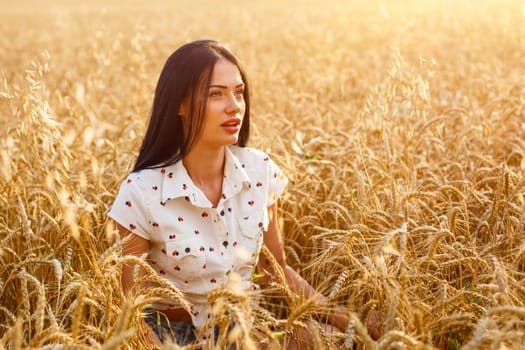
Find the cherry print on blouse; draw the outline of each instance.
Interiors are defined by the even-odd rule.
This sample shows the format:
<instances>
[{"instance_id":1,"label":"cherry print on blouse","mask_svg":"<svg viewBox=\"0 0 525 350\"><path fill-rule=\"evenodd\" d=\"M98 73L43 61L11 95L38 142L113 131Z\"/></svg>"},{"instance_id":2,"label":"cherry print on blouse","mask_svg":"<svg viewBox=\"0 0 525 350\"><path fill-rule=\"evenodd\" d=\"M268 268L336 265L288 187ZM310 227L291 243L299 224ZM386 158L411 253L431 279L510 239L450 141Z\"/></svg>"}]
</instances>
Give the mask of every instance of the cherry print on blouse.
<instances>
[{"instance_id":1,"label":"cherry print on blouse","mask_svg":"<svg viewBox=\"0 0 525 350\"><path fill-rule=\"evenodd\" d=\"M205 249L202 245L199 250L202 252L206 250Z\"/></svg>"},{"instance_id":2,"label":"cherry print on blouse","mask_svg":"<svg viewBox=\"0 0 525 350\"><path fill-rule=\"evenodd\" d=\"M200 233L200 230L196 230L193 232L197 235L201 234Z\"/></svg>"},{"instance_id":3,"label":"cherry print on blouse","mask_svg":"<svg viewBox=\"0 0 525 350\"><path fill-rule=\"evenodd\" d=\"M214 252L215 251L214 247L210 246L209 250L210 252Z\"/></svg>"},{"instance_id":4,"label":"cherry print on blouse","mask_svg":"<svg viewBox=\"0 0 525 350\"><path fill-rule=\"evenodd\" d=\"M262 182L257 182L256 185L256 187L262 187L263 183L262 185Z\"/></svg>"},{"instance_id":5,"label":"cherry print on blouse","mask_svg":"<svg viewBox=\"0 0 525 350\"><path fill-rule=\"evenodd\" d=\"M127 207L132 207L132 205L131 201L126 201L125 204Z\"/></svg>"},{"instance_id":6,"label":"cherry print on blouse","mask_svg":"<svg viewBox=\"0 0 525 350\"><path fill-rule=\"evenodd\" d=\"M244 216L243 218L244 220L248 220L249 218L249 216Z\"/></svg>"},{"instance_id":7,"label":"cherry print on blouse","mask_svg":"<svg viewBox=\"0 0 525 350\"><path fill-rule=\"evenodd\" d=\"M170 239L175 239L176 238L176 234L172 234L167 237Z\"/></svg>"},{"instance_id":8,"label":"cherry print on blouse","mask_svg":"<svg viewBox=\"0 0 525 350\"><path fill-rule=\"evenodd\" d=\"M230 206L227 210L229 210L227 211L231 213L232 212L232 208Z\"/></svg>"},{"instance_id":9,"label":"cherry print on blouse","mask_svg":"<svg viewBox=\"0 0 525 350\"><path fill-rule=\"evenodd\" d=\"M238 244L238 243L236 240L234 243L233 241L233 245L235 248Z\"/></svg>"},{"instance_id":10,"label":"cherry print on blouse","mask_svg":"<svg viewBox=\"0 0 525 350\"><path fill-rule=\"evenodd\" d=\"M185 184L183 184L182 187L183 190L186 190L187 189L187 185Z\"/></svg>"},{"instance_id":11,"label":"cherry print on blouse","mask_svg":"<svg viewBox=\"0 0 525 350\"><path fill-rule=\"evenodd\" d=\"M215 278L212 278L210 281L210 283L216 283L217 282Z\"/></svg>"},{"instance_id":12,"label":"cherry print on blouse","mask_svg":"<svg viewBox=\"0 0 525 350\"><path fill-rule=\"evenodd\" d=\"M190 282L188 280L184 280L184 283L187 284Z\"/></svg>"},{"instance_id":13,"label":"cherry print on blouse","mask_svg":"<svg viewBox=\"0 0 525 350\"><path fill-rule=\"evenodd\" d=\"M168 175L168 178L171 179L173 178L173 174L171 171Z\"/></svg>"},{"instance_id":14,"label":"cherry print on blouse","mask_svg":"<svg viewBox=\"0 0 525 350\"><path fill-rule=\"evenodd\" d=\"M225 201L227 198L227 197L223 192L222 197Z\"/></svg>"},{"instance_id":15,"label":"cherry print on blouse","mask_svg":"<svg viewBox=\"0 0 525 350\"><path fill-rule=\"evenodd\" d=\"M152 190L156 191L157 189L158 191L158 187L156 186L152 186Z\"/></svg>"},{"instance_id":16,"label":"cherry print on blouse","mask_svg":"<svg viewBox=\"0 0 525 350\"><path fill-rule=\"evenodd\" d=\"M161 252L166 255L167 254L166 249L162 248L164 249L161 249Z\"/></svg>"},{"instance_id":17,"label":"cherry print on blouse","mask_svg":"<svg viewBox=\"0 0 525 350\"><path fill-rule=\"evenodd\" d=\"M165 169L163 167L160 171L161 174L164 174L165 173Z\"/></svg>"},{"instance_id":18,"label":"cherry print on blouse","mask_svg":"<svg viewBox=\"0 0 525 350\"><path fill-rule=\"evenodd\" d=\"M128 185L130 183L132 183L132 179L128 179L127 181Z\"/></svg>"},{"instance_id":19,"label":"cherry print on blouse","mask_svg":"<svg viewBox=\"0 0 525 350\"><path fill-rule=\"evenodd\" d=\"M172 256L178 256L179 254L179 252L175 250L172 251Z\"/></svg>"},{"instance_id":20,"label":"cherry print on blouse","mask_svg":"<svg viewBox=\"0 0 525 350\"><path fill-rule=\"evenodd\" d=\"M159 273L162 275L166 275L166 272L164 270L160 270Z\"/></svg>"},{"instance_id":21,"label":"cherry print on blouse","mask_svg":"<svg viewBox=\"0 0 525 350\"><path fill-rule=\"evenodd\" d=\"M269 159L270 158L266 157L262 160L264 161L268 161Z\"/></svg>"},{"instance_id":22,"label":"cherry print on blouse","mask_svg":"<svg viewBox=\"0 0 525 350\"><path fill-rule=\"evenodd\" d=\"M206 264L205 264L201 267L204 269L206 269Z\"/></svg>"},{"instance_id":23,"label":"cherry print on blouse","mask_svg":"<svg viewBox=\"0 0 525 350\"><path fill-rule=\"evenodd\" d=\"M166 204L166 202L161 201L160 204L161 206L165 206Z\"/></svg>"},{"instance_id":24,"label":"cherry print on blouse","mask_svg":"<svg viewBox=\"0 0 525 350\"><path fill-rule=\"evenodd\" d=\"M248 201L248 204L251 206L253 206L255 202L253 200L249 200L251 201Z\"/></svg>"},{"instance_id":25,"label":"cherry print on blouse","mask_svg":"<svg viewBox=\"0 0 525 350\"><path fill-rule=\"evenodd\" d=\"M184 221L183 217L179 216L178 219L179 222L183 222Z\"/></svg>"},{"instance_id":26,"label":"cherry print on blouse","mask_svg":"<svg viewBox=\"0 0 525 350\"><path fill-rule=\"evenodd\" d=\"M208 217L208 213L207 212L203 212L202 215L203 218L207 218Z\"/></svg>"},{"instance_id":27,"label":"cherry print on blouse","mask_svg":"<svg viewBox=\"0 0 525 350\"><path fill-rule=\"evenodd\" d=\"M135 230L136 228L137 227L133 224L129 224L130 231L131 230Z\"/></svg>"},{"instance_id":28,"label":"cherry print on blouse","mask_svg":"<svg viewBox=\"0 0 525 350\"><path fill-rule=\"evenodd\" d=\"M152 226L158 228L159 226L159 224L155 222L154 223L153 221Z\"/></svg>"},{"instance_id":29,"label":"cherry print on blouse","mask_svg":"<svg viewBox=\"0 0 525 350\"><path fill-rule=\"evenodd\" d=\"M179 266L178 265L174 267L174 270L179 271L181 270Z\"/></svg>"}]
</instances>

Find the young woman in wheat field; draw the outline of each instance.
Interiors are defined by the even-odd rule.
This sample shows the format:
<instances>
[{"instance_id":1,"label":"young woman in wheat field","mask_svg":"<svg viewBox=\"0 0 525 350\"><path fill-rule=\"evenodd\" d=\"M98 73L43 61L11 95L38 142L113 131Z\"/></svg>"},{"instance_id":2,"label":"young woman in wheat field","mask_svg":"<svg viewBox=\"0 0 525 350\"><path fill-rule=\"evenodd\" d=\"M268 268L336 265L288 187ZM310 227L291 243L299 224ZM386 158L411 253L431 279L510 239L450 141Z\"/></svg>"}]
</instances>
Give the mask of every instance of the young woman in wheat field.
<instances>
[{"instance_id":1,"label":"young woman in wheat field","mask_svg":"<svg viewBox=\"0 0 525 350\"><path fill-rule=\"evenodd\" d=\"M287 185L287 179L276 164L262 151L246 147L250 129L250 103L248 82L237 58L217 41L201 40L183 45L169 57L161 73L156 90L149 125L133 170L122 184L109 215L116 222L122 237L126 237L123 249L125 255L146 256L147 261L160 277L169 281L184 294L185 299L192 305L189 313L172 300L164 300L146 311L145 321L153 330L151 339L159 344L169 338L181 345L218 337L217 327L206 333L199 332L212 315L206 305L207 295L223 286L234 276L245 291L258 288L251 279L255 271L271 271L267 260L259 257L261 246L265 245L283 270L289 289L315 299L320 306L327 305L327 299L315 290L298 274L286 264L278 223L277 199ZM341 306L336 306L330 316L330 325L344 331L348 323L347 311ZM133 285L133 266L127 265L123 267L122 282L124 292L128 294ZM285 346L290 349L297 348L301 342L308 343L306 331L286 340Z\"/></svg>"}]
</instances>

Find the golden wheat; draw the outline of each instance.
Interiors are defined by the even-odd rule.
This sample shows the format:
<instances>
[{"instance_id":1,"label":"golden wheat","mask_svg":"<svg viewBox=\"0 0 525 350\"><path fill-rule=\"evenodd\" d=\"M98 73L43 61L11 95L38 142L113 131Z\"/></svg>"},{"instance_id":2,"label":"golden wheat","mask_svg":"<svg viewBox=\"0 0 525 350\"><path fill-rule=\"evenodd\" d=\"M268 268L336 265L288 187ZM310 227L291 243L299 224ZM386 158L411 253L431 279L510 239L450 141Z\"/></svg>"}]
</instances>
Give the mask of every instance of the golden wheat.
<instances>
[{"instance_id":1,"label":"golden wheat","mask_svg":"<svg viewBox=\"0 0 525 350\"><path fill-rule=\"evenodd\" d=\"M453 349L520 348L525 342L525 252L524 239L525 109L525 6L518 0L471 2L464 0L383 2L295 0L241 3L228 0L220 5L204 0L169 3L153 0L146 3L94 0L89 3L22 1L17 3L1 1L0 28L0 244L0 349L59 348L146 349L147 330L142 321L144 307L165 296L189 308L181 293L161 279L141 259L119 256L122 243L106 215L119 185L131 168L145 130L156 80L164 60L180 43L209 36L228 43L246 64L252 90L252 145L269 152L291 180L279 209L288 262L333 302L347 306L352 320L343 338L346 346L371 349ZM279 349L278 334L294 335L291 328L312 327L316 348L337 348L316 320L325 311L287 289L277 263L268 256L276 281L257 295L259 306L251 309L251 295L240 295L227 288L210 296L217 318L206 327L222 326L219 346L231 342L253 349L259 341L272 349ZM146 272L143 279L159 286L124 299L120 289L119 269L125 263L138 263ZM384 335L374 342L367 333L364 319L370 308L381 311ZM227 332L233 320L237 326Z\"/></svg>"}]
</instances>

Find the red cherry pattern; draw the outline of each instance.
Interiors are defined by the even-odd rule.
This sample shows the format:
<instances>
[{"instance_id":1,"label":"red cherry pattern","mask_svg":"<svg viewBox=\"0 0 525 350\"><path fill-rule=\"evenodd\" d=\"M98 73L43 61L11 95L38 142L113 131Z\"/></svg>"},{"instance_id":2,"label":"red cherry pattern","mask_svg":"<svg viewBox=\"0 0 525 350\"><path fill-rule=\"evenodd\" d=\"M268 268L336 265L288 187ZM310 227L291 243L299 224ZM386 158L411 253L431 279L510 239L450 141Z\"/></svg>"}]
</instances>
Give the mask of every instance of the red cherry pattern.
<instances>
[{"instance_id":1,"label":"red cherry pattern","mask_svg":"<svg viewBox=\"0 0 525 350\"><path fill-rule=\"evenodd\" d=\"M220 255L224 256L224 251L226 251L229 246L227 241L223 241L224 248L219 249ZM234 212L232 207L228 207L220 211L221 216L224 216L226 211L230 213ZM254 183L256 188L263 188L264 184L261 180ZM207 211L203 211L201 214L202 218L208 218L211 214ZM182 190L188 190L190 187L185 183L179 185ZM256 200L252 199L247 201L248 206L254 206ZM125 202L126 207L130 208L133 207L133 203L129 200ZM151 189L153 191L158 191L160 186L152 184ZM149 222L153 227L158 228L160 224L157 222ZM170 179L174 178L174 172L169 172L166 176ZM181 271L181 267L177 265L173 267L173 271ZM228 198L226 194L222 192L221 196L222 200L227 200ZM129 224L130 230L134 230L138 227L134 224ZM234 241L230 243L234 248L239 246L237 241ZM179 251L173 250L170 255L179 256ZM218 279L212 278L209 280L211 284L216 284ZM185 221L183 216L178 216L177 219L181 223ZM176 234L170 234L167 239L176 239ZM279 174L277 171L272 173L273 178L278 178ZM209 246L209 252L215 252L215 246ZM161 201L159 202L162 207L166 206L167 201ZM160 269L159 274L162 275L167 275L166 271ZM201 231L195 228L194 233L196 235L200 235ZM200 245L199 250L201 252L205 252L206 248ZM190 202L190 196L183 196L185 201ZM264 163L269 161L269 157L264 157L263 159ZM166 169L160 169L161 174L166 174ZM185 253L190 253L190 248L189 247L185 248ZM207 269L207 264L203 264L201 269ZM253 251L250 255L253 259L256 255ZM189 280L183 280L183 284L189 284ZM128 184L134 181L131 179L126 179ZM249 220L249 216L244 216L243 220ZM163 254L167 254L165 249L161 249ZM193 312L193 315L198 316L199 312ZM248 189L251 190L252 186L248 185ZM241 168L246 168L244 163ZM254 285L252 288L256 288Z\"/></svg>"}]
</instances>

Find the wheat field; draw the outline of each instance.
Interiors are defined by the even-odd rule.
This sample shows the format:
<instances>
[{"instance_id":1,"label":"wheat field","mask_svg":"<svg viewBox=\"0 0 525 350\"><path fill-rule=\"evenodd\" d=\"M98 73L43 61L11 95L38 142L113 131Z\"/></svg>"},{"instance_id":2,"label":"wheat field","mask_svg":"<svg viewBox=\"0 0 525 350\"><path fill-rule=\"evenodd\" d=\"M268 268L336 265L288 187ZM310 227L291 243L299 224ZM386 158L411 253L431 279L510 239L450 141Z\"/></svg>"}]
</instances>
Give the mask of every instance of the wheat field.
<instances>
[{"instance_id":1,"label":"wheat field","mask_svg":"<svg viewBox=\"0 0 525 350\"><path fill-rule=\"evenodd\" d=\"M525 1L496 1L439 0L359 1L352 0L234 1L73 1L1 0L0 10L0 349L143 349L147 334L141 322L142 310L157 297L170 296L184 302L180 292L166 284L124 300L119 285L119 266L134 259L120 255L121 242L106 215L120 183L130 171L144 133L156 82L167 55L186 41L211 37L227 44L243 60L252 88L252 135L250 145L268 151L291 180L280 205L287 262L334 303L347 305L351 321L349 328L329 337L320 330L314 332L315 348L406 349L525 349ZM216 324L236 324L230 334L221 334L216 348L224 348L227 341L251 350L264 341L270 349L279 349L278 336L308 320L318 326L317 307L310 301L293 294L277 280L260 298L259 306L250 310L251 297L227 288L212 294ZM371 340L363 321L369 309L377 309L382 316L383 334L378 341ZM145 278L158 279L152 271Z\"/></svg>"}]
</instances>

